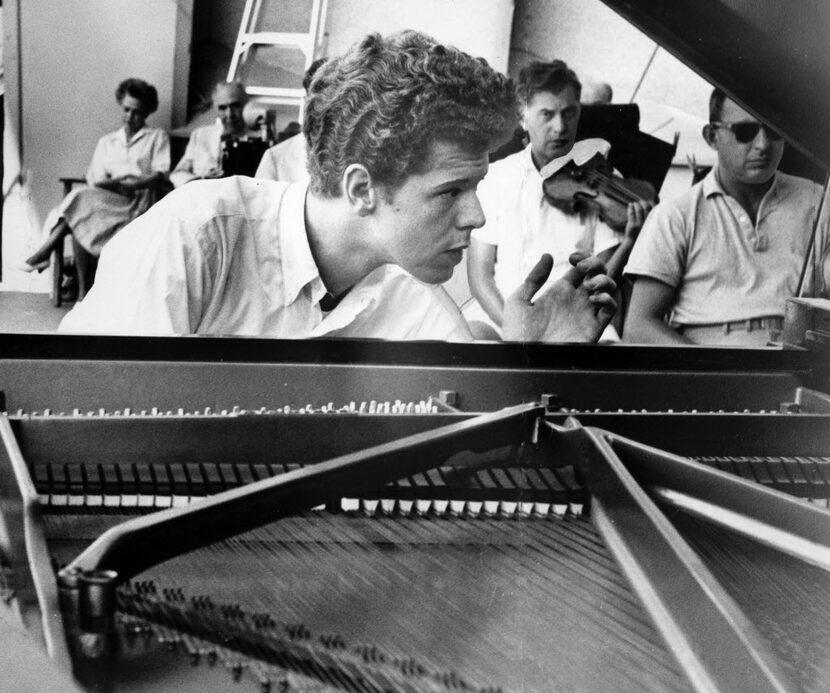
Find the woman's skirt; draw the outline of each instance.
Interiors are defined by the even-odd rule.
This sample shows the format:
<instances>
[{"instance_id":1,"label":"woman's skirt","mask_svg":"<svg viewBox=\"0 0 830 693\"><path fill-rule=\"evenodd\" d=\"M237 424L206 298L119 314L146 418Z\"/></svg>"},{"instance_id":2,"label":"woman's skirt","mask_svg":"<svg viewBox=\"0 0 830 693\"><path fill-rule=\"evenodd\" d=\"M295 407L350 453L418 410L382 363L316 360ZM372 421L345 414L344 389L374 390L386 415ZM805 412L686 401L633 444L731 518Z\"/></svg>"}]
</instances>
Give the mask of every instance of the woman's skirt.
<instances>
[{"instance_id":1,"label":"woman's skirt","mask_svg":"<svg viewBox=\"0 0 830 693\"><path fill-rule=\"evenodd\" d=\"M59 215L65 220L78 243L91 254L98 256L106 243L125 225L146 211L158 198L156 191L148 189L138 191L129 196L95 187L85 186L76 188L65 197L59 208Z\"/></svg>"}]
</instances>

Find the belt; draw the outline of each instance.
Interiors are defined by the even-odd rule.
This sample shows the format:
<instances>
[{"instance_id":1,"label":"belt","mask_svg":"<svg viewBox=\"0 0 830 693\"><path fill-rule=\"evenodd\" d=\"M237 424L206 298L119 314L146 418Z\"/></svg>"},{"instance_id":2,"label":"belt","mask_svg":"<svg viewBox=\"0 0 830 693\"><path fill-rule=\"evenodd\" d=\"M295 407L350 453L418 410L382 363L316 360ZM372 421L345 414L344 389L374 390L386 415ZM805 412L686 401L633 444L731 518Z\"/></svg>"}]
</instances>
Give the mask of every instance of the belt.
<instances>
[{"instance_id":1,"label":"belt","mask_svg":"<svg viewBox=\"0 0 830 693\"><path fill-rule=\"evenodd\" d=\"M724 334L728 334L734 331L744 331L751 332L757 330L782 330L784 321L783 317L774 316L772 317L765 317L711 324L699 325L687 325L682 326L687 329L698 328L718 328L723 330Z\"/></svg>"}]
</instances>

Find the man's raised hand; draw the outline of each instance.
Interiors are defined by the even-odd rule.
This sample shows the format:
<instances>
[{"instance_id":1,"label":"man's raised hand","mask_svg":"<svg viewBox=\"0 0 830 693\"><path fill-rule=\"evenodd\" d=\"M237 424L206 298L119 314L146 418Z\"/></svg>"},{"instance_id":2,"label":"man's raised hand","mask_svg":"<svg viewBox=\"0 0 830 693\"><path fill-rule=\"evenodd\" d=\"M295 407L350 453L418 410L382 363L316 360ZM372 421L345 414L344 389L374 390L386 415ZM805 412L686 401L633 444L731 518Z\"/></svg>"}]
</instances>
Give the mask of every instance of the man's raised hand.
<instances>
[{"instance_id":1,"label":"man's raised hand","mask_svg":"<svg viewBox=\"0 0 830 693\"><path fill-rule=\"evenodd\" d=\"M535 296L547 280L553 265L552 257L545 253L517 290L506 299L504 308L503 339L509 341L584 342L596 342L616 311L617 306L614 297L616 285L605 273L605 267L601 260L577 252L569 257L572 267L540 296Z\"/></svg>"}]
</instances>

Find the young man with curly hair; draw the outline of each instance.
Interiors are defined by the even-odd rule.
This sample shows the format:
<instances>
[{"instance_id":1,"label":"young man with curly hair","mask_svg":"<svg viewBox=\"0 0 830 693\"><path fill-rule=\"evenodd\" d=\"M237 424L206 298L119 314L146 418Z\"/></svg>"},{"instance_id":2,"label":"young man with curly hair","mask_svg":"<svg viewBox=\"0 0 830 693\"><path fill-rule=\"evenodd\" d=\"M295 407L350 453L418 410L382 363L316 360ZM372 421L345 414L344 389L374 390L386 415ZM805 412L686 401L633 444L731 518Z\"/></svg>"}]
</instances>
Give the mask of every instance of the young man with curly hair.
<instances>
[{"instance_id":1,"label":"young man with curly hair","mask_svg":"<svg viewBox=\"0 0 830 693\"><path fill-rule=\"evenodd\" d=\"M386 38L371 34L344 55L327 61L310 84L303 126L309 149L309 186L238 177L193 183L176 191L119 236L120 242L104 253L94 291L64 319L61 330L141 334L225 334L301 338L325 335L380 338L468 340L473 337L454 303L439 284L449 279L469 242L471 231L485 222L475 189L487 171L487 151L514 125L515 105L511 82L481 61L413 31ZM505 308L505 337L536 340L553 333L564 341L594 340L614 312L613 283L603 275L601 262L576 258L573 270L543 298L532 299L549 274L551 259L545 257Z\"/></svg>"}]
</instances>

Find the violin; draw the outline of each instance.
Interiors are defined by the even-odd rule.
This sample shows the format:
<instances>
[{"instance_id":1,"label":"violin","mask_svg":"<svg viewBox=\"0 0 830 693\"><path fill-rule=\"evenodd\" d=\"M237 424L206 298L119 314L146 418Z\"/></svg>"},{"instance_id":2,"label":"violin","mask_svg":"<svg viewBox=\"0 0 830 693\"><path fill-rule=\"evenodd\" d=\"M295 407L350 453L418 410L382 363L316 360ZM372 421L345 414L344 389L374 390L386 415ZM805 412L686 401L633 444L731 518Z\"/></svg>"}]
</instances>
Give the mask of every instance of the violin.
<instances>
[{"instance_id":1,"label":"violin","mask_svg":"<svg viewBox=\"0 0 830 693\"><path fill-rule=\"evenodd\" d=\"M577 213L594 212L611 227L622 228L626 226L628 218L627 208L630 203L640 201L656 201L656 190L652 184L644 180L618 177L614 175L608 161L598 153L584 164L578 165L572 160L560 168L543 181L543 189L545 197L550 204L567 213Z\"/></svg>"}]
</instances>

